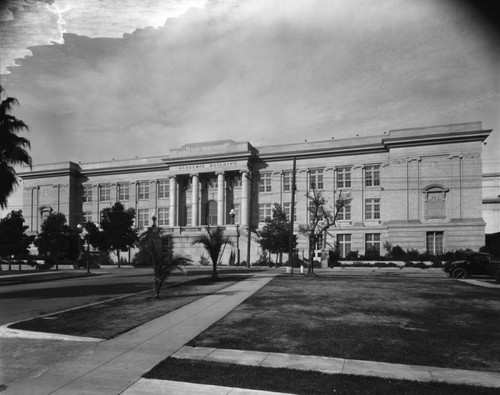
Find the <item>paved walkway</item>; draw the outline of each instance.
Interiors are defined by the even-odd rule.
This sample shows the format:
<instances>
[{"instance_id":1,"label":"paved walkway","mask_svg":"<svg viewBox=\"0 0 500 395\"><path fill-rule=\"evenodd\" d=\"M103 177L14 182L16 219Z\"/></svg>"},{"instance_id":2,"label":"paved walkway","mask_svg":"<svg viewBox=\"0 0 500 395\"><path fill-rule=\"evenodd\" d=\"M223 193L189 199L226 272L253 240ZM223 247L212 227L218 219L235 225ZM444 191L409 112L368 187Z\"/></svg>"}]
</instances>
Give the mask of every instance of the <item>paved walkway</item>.
<instances>
[{"instance_id":1,"label":"paved walkway","mask_svg":"<svg viewBox=\"0 0 500 395\"><path fill-rule=\"evenodd\" d=\"M399 364L370 361L303 355L222 349L185 346L171 356L176 358L229 363L244 365L316 371L329 374L344 374L370 376L426 382L436 381L449 383L496 387L500 388L500 372L475 371L423 366Z\"/></svg>"},{"instance_id":2,"label":"paved walkway","mask_svg":"<svg viewBox=\"0 0 500 395\"><path fill-rule=\"evenodd\" d=\"M162 393L174 394L249 395L274 394L270 392L160 380L142 379L142 375L168 356L180 358L201 359L251 365L320 371L332 374L349 374L424 381L430 381L500 387L500 373L460 370L432 367L405 365L322 357L208 348L195 348L184 346L190 340L219 320L271 280L280 272L264 272L205 297L115 338L85 348L70 361L49 366L38 375L10 384L1 394L66 394L101 394L150 395Z\"/></svg>"},{"instance_id":3,"label":"paved walkway","mask_svg":"<svg viewBox=\"0 0 500 395\"><path fill-rule=\"evenodd\" d=\"M190 340L219 320L270 281L277 273L259 273L249 279L239 282L216 293L197 300L190 304L132 330L114 339L96 344L71 361L50 366L44 374L18 382L11 383L3 394L29 395L56 394L62 395L83 394L120 394L139 380L143 374L170 355L174 353ZM164 393L171 393L167 388Z\"/></svg>"}]
</instances>

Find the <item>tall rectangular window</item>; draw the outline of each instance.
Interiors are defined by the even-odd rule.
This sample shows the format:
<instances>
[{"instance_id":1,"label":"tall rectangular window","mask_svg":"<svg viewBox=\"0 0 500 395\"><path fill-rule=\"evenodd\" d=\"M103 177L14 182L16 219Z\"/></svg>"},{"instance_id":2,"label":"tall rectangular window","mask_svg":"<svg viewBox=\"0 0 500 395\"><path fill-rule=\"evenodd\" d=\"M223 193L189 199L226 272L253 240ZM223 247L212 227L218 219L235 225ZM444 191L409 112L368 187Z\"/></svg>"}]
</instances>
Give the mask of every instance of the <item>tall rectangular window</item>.
<instances>
[{"instance_id":1,"label":"tall rectangular window","mask_svg":"<svg viewBox=\"0 0 500 395\"><path fill-rule=\"evenodd\" d=\"M337 188L350 188L351 186L351 169L350 167L346 167L344 168L340 168L336 169L337 179Z\"/></svg>"},{"instance_id":2,"label":"tall rectangular window","mask_svg":"<svg viewBox=\"0 0 500 395\"><path fill-rule=\"evenodd\" d=\"M92 202L92 185L84 185L83 188L82 201L85 202Z\"/></svg>"},{"instance_id":3,"label":"tall rectangular window","mask_svg":"<svg viewBox=\"0 0 500 395\"><path fill-rule=\"evenodd\" d=\"M168 199L169 197L169 181L167 180L161 180L157 182L158 194L158 198L161 199Z\"/></svg>"},{"instance_id":4,"label":"tall rectangular window","mask_svg":"<svg viewBox=\"0 0 500 395\"><path fill-rule=\"evenodd\" d=\"M283 172L283 192L289 192L293 189L291 189L292 177L292 172L286 171L288 172Z\"/></svg>"},{"instance_id":5,"label":"tall rectangular window","mask_svg":"<svg viewBox=\"0 0 500 395\"><path fill-rule=\"evenodd\" d=\"M351 207L350 203L346 203L343 207L340 208L338 214L338 218L336 218L340 221L350 221L351 219Z\"/></svg>"},{"instance_id":6,"label":"tall rectangular window","mask_svg":"<svg viewBox=\"0 0 500 395\"><path fill-rule=\"evenodd\" d=\"M138 209L137 212L137 227L139 228L143 228L148 226L149 220L149 210L147 209Z\"/></svg>"},{"instance_id":7,"label":"tall rectangular window","mask_svg":"<svg viewBox=\"0 0 500 395\"><path fill-rule=\"evenodd\" d=\"M337 237L337 242L339 251L341 258L346 258L349 253L351 250L351 234L338 234Z\"/></svg>"},{"instance_id":8,"label":"tall rectangular window","mask_svg":"<svg viewBox=\"0 0 500 395\"><path fill-rule=\"evenodd\" d=\"M111 197L111 185L109 184L101 184L99 187L99 201L102 202L109 202Z\"/></svg>"},{"instance_id":9,"label":"tall rectangular window","mask_svg":"<svg viewBox=\"0 0 500 395\"><path fill-rule=\"evenodd\" d=\"M442 232L427 232L427 252L434 255L443 254L444 252L444 232L440 231Z\"/></svg>"},{"instance_id":10,"label":"tall rectangular window","mask_svg":"<svg viewBox=\"0 0 500 395\"><path fill-rule=\"evenodd\" d=\"M82 216L83 223L91 222L92 220L92 212L90 211L83 211Z\"/></svg>"},{"instance_id":11,"label":"tall rectangular window","mask_svg":"<svg viewBox=\"0 0 500 395\"><path fill-rule=\"evenodd\" d=\"M290 221L291 217L291 202L284 202L283 205L283 211L286 215L287 216L287 220ZM294 214L293 221L296 222L297 220L297 202L294 202Z\"/></svg>"},{"instance_id":12,"label":"tall rectangular window","mask_svg":"<svg viewBox=\"0 0 500 395\"><path fill-rule=\"evenodd\" d=\"M148 200L149 198L149 182L145 181L146 182L139 182L138 185L138 199L141 200Z\"/></svg>"},{"instance_id":13,"label":"tall rectangular window","mask_svg":"<svg viewBox=\"0 0 500 395\"><path fill-rule=\"evenodd\" d=\"M323 171L322 169L319 169L315 170L310 170L309 175L309 189L312 190L322 190L324 186L323 183Z\"/></svg>"},{"instance_id":14,"label":"tall rectangular window","mask_svg":"<svg viewBox=\"0 0 500 395\"><path fill-rule=\"evenodd\" d=\"M272 174L270 173L262 173L261 175L260 173L259 190L261 192L271 192L271 178Z\"/></svg>"},{"instance_id":15,"label":"tall rectangular window","mask_svg":"<svg viewBox=\"0 0 500 395\"><path fill-rule=\"evenodd\" d=\"M376 220L380 219L380 198L372 198L370 199L365 199L365 219L368 220Z\"/></svg>"},{"instance_id":16,"label":"tall rectangular window","mask_svg":"<svg viewBox=\"0 0 500 395\"><path fill-rule=\"evenodd\" d=\"M169 226L169 208L167 207L159 207L157 211L157 220L158 226Z\"/></svg>"},{"instance_id":17,"label":"tall rectangular window","mask_svg":"<svg viewBox=\"0 0 500 395\"><path fill-rule=\"evenodd\" d=\"M259 205L259 222L265 222L266 218L271 218L272 214L272 204L270 203L262 203L260 204Z\"/></svg>"},{"instance_id":18,"label":"tall rectangular window","mask_svg":"<svg viewBox=\"0 0 500 395\"><path fill-rule=\"evenodd\" d=\"M191 226L192 224L192 206L190 205L186 205L185 209L186 217L186 226Z\"/></svg>"},{"instance_id":19,"label":"tall rectangular window","mask_svg":"<svg viewBox=\"0 0 500 395\"><path fill-rule=\"evenodd\" d=\"M376 251L379 255L380 253L380 234L366 234L365 237L365 251Z\"/></svg>"},{"instance_id":20,"label":"tall rectangular window","mask_svg":"<svg viewBox=\"0 0 500 395\"><path fill-rule=\"evenodd\" d=\"M127 201L129 200L130 196L130 186L127 182L126 184L119 184L118 187L118 199L120 202Z\"/></svg>"},{"instance_id":21,"label":"tall rectangular window","mask_svg":"<svg viewBox=\"0 0 500 395\"><path fill-rule=\"evenodd\" d=\"M380 186L380 166L376 165L372 165L374 166L366 166L365 169L365 186L370 187L376 186Z\"/></svg>"}]
</instances>

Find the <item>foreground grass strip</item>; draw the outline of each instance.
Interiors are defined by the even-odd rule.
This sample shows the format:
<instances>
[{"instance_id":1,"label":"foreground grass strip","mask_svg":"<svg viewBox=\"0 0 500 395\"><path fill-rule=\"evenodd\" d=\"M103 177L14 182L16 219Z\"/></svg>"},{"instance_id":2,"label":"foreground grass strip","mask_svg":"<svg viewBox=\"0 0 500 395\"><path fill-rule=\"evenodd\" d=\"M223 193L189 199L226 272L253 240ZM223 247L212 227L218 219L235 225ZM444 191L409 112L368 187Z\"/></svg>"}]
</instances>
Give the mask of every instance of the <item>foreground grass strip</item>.
<instances>
[{"instance_id":1,"label":"foreground grass strip","mask_svg":"<svg viewBox=\"0 0 500 395\"><path fill-rule=\"evenodd\" d=\"M301 276L278 277L251 297L216 324L187 344L193 346L324 356L328 357L473 370L500 371L500 332L497 327L500 320L500 293L495 289L477 287L450 279L438 274L434 277L404 277L399 278L367 276L334 276L313 278Z\"/></svg>"},{"instance_id":2,"label":"foreground grass strip","mask_svg":"<svg viewBox=\"0 0 500 395\"><path fill-rule=\"evenodd\" d=\"M147 378L151 378L231 387L309 395L322 394L379 394L432 395L436 394L471 395L489 395L498 394L498 388L489 388L441 383L434 382L430 383L359 376L343 375L333 375L316 372L276 368L268 368L253 366L246 366L224 363L187 360L181 360L174 358L167 358L143 376Z\"/></svg>"},{"instance_id":3,"label":"foreground grass strip","mask_svg":"<svg viewBox=\"0 0 500 395\"><path fill-rule=\"evenodd\" d=\"M33 319L13 324L10 328L24 330L109 339L170 312L203 297L214 293L246 278L242 276L221 276L219 280L213 283L208 277L172 286L162 291L162 296L159 300L152 297L152 292L135 294L121 298L107 301L102 303Z\"/></svg>"}]
</instances>

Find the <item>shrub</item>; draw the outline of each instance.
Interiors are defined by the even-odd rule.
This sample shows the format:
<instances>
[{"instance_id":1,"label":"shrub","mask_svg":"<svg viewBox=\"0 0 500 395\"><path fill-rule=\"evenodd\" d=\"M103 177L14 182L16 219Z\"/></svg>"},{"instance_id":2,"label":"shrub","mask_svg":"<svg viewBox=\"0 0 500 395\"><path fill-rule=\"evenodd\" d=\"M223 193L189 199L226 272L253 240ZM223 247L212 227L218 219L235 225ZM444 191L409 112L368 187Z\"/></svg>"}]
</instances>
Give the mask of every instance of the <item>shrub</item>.
<instances>
[{"instance_id":1,"label":"shrub","mask_svg":"<svg viewBox=\"0 0 500 395\"><path fill-rule=\"evenodd\" d=\"M200 265L204 266L208 266L210 263L209 259L203 254L202 254L199 261Z\"/></svg>"},{"instance_id":2,"label":"shrub","mask_svg":"<svg viewBox=\"0 0 500 395\"><path fill-rule=\"evenodd\" d=\"M375 260L380 259L380 255L379 251L373 248L368 248L370 249L367 249L363 257L363 259L368 260Z\"/></svg>"},{"instance_id":3,"label":"shrub","mask_svg":"<svg viewBox=\"0 0 500 395\"><path fill-rule=\"evenodd\" d=\"M336 249L331 249L333 250L329 250L328 265L328 267L331 267L340 266L340 252Z\"/></svg>"},{"instance_id":4,"label":"shrub","mask_svg":"<svg viewBox=\"0 0 500 395\"><path fill-rule=\"evenodd\" d=\"M89 260L90 268L95 269L99 268L103 265L113 265L114 263L107 253L98 253L90 252ZM78 259L72 266L76 269L83 268L87 268L87 257L86 253L81 255Z\"/></svg>"},{"instance_id":5,"label":"shrub","mask_svg":"<svg viewBox=\"0 0 500 395\"><path fill-rule=\"evenodd\" d=\"M407 259L406 256L407 255L403 248L398 245L397 245L393 247L390 252L390 258L395 260L399 260L403 261L403 260Z\"/></svg>"},{"instance_id":6,"label":"shrub","mask_svg":"<svg viewBox=\"0 0 500 395\"><path fill-rule=\"evenodd\" d=\"M355 250L351 251L347 254L345 259L348 260L352 260L354 261L359 259L359 251Z\"/></svg>"}]
</instances>

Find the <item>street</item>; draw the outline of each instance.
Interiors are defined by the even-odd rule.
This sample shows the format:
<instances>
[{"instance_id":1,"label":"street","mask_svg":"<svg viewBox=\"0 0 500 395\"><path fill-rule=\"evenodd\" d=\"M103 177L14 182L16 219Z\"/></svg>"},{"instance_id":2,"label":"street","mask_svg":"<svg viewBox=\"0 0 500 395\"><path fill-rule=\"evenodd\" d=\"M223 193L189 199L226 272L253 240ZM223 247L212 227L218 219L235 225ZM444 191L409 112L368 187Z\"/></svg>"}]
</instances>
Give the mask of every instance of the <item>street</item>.
<instances>
[{"instance_id":1,"label":"street","mask_svg":"<svg viewBox=\"0 0 500 395\"><path fill-rule=\"evenodd\" d=\"M97 276L24 284L0 286L0 325L14 322L91 303L118 296L146 290L152 287L152 269L113 269L109 270L99 269L91 272L103 274Z\"/></svg>"}]
</instances>

